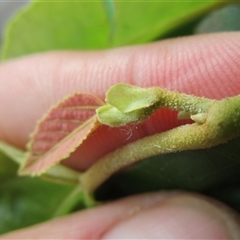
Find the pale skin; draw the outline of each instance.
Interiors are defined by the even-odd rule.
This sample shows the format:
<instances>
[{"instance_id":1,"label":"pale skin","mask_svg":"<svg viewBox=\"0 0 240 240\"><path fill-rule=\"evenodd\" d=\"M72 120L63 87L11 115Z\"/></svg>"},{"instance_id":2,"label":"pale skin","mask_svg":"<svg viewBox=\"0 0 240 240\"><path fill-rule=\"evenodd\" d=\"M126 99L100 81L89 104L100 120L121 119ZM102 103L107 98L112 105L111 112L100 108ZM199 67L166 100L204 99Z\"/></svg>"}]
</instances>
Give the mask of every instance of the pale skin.
<instances>
[{"instance_id":1,"label":"pale skin","mask_svg":"<svg viewBox=\"0 0 240 240\"><path fill-rule=\"evenodd\" d=\"M217 99L240 94L240 33L225 33L199 36L170 40L132 47L128 47L105 51L79 52L54 52L30 56L0 64L0 102L5 104L0 104L0 139L19 147L24 148L29 134L33 129L36 121L51 105L64 96L75 91L91 92L103 98L108 88L119 82L123 82L143 87L158 86L172 90ZM0 239L47 239L114 239L118 238L193 239L240 239L238 214L222 205L202 196L176 192L160 192L131 197L55 220L5 235ZM74 157L66 161L67 165L79 170L84 170L106 153L122 145L148 135L174 127L179 123L175 115L169 111L163 110L153 116L140 128L131 130L131 136L118 130L100 132L96 137L89 140ZM83 157L84 161L76 161L78 153Z\"/></svg>"}]
</instances>

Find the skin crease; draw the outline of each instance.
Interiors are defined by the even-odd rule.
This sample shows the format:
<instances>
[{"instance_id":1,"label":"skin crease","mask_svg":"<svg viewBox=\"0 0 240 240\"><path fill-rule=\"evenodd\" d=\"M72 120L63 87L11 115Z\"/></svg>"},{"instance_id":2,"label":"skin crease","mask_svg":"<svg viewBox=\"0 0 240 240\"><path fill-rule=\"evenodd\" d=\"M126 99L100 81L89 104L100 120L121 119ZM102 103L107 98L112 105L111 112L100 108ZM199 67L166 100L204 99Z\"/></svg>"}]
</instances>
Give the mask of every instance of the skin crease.
<instances>
[{"instance_id":1,"label":"skin crease","mask_svg":"<svg viewBox=\"0 0 240 240\"><path fill-rule=\"evenodd\" d=\"M54 52L30 56L2 63L0 67L0 102L5 104L0 104L0 139L22 148L26 145L29 133L33 130L35 123L51 105L66 95L75 91L90 92L98 95L103 99L108 88L119 81L144 87L153 86L159 86L172 90L217 99L240 94L240 33L221 33L174 39L143 45L103 51L81 52ZM154 195L148 194L122 200L64 218L38 226L16 232L2 239L18 238L22 236L33 238L39 238L76 239L113 238L121 237L124 229L136 229L135 235L129 232L129 236L138 238L139 224L148 224L156 230L147 232L146 238L169 238L196 239L200 238L209 239L239 239L239 229L235 227L235 237L225 223L230 223L239 227L238 215L221 206L215 215L216 206L211 203L209 199L205 200L209 205L206 209L200 201L191 207L181 203L181 194L176 194L174 202L171 195L166 194L167 204L159 203L150 208L155 210L150 212L148 208L128 220L127 213L134 210L134 206L139 206L143 198L154 199L153 195L162 198L162 193ZM119 130L104 128L86 142L71 159L64 162L75 169L84 170L105 153L133 140L186 123L176 119L176 113L163 109L154 114L150 119L136 129L130 129L131 136L129 137L129 129L123 129ZM116 217L109 217L108 221L92 222L96 217L109 215L114 213ZM198 201L199 197L187 194L186 199L182 202ZM157 219L161 215L160 223L164 223L165 229L156 227ZM224 220L218 220L230 212ZM93 233L96 226L99 231ZM80 229L78 224L84 224ZM129 209L123 208L130 205ZM158 211L158 216L153 214ZM81 153L82 159L78 159ZM212 226L210 230L207 226Z\"/></svg>"}]
</instances>

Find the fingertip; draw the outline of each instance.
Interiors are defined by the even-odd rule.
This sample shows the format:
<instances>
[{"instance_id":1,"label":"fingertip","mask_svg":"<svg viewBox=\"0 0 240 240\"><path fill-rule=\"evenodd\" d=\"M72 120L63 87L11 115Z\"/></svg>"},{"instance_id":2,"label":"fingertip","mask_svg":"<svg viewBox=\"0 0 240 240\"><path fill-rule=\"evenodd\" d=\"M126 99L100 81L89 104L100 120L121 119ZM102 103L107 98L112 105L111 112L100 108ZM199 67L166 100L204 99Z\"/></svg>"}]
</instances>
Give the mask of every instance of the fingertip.
<instances>
[{"instance_id":1,"label":"fingertip","mask_svg":"<svg viewBox=\"0 0 240 240\"><path fill-rule=\"evenodd\" d=\"M183 193L184 194L177 194L169 197L147 209L118 223L104 235L103 239L239 239L240 237L240 230L239 232L240 220L239 215L224 205L214 200L202 196Z\"/></svg>"}]
</instances>

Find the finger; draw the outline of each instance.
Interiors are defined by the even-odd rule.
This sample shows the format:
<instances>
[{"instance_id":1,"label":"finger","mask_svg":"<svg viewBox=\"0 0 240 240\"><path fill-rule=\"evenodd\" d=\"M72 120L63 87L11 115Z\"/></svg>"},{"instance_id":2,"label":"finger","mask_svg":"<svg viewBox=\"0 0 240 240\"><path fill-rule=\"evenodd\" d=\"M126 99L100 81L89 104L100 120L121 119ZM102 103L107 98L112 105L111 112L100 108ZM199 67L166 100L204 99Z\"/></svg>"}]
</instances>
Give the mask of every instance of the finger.
<instances>
[{"instance_id":1,"label":"finger","mask_svg":"<svg viewBox=\"0 0 240 240\"><path fill-rule=\"evenodd\" d=\"M185 193L169 192L164 193L151 193L123 199L91 210L87 210L80 212L25 229L17 231L1 236L0 239L240 239L239 223L239 215L224 205L211 199L202 196Z\"/></svg>"},{"instance_id":2,"label":"finger","mask_svg":"<svg viewBox=\"0 0 240 240\"><path fill-rule=\"evenodd\" d=\"M108 88L117 82L125 82L145 87L155 85L174 90L218 99L224 97L239 94L240 84L239 78L240 74L239 61L240 33L224 33L175 39L134 47L126 47L113 50L86 52L70 52L50 53L28 57L5 63L0 68L0 100L1 104L0 109L0 138L18 146L22 147L26 144L28 135L33 129L35 122L50 106L65 95L75 91L86 92L91 92L103 98ZM162 109L137 129L133 128L115 129L105 129L85 143L84 147L79 150L77 156L81 155L84 160L76 162L74 155L68 163L78 169L85 169L100 157L113 149L144 136L165 130L184 123L185 122L177 120L175 113Z\"/></svg>"}]
</instances>

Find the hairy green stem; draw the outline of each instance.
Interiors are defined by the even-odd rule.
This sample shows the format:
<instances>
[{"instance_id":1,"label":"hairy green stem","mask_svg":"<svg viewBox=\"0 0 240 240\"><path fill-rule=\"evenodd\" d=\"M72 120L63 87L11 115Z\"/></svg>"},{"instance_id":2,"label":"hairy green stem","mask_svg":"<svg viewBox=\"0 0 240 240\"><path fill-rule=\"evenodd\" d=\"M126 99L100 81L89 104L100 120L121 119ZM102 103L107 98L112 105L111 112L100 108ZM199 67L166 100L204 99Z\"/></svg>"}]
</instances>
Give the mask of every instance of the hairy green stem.
<instances>
[{"instance_id":1,"label":"hairy green stem","mask_svg":"<svg viewBox=\"0 0 240 240\"><path fill-rule=\"evenodd\" d=\"M199 98L183 94L167 92L165 96L161 93L161 96L163 96L164 102L170 102L163 105L170 108L172 103L174 109L188 111L197 114L192 117L196 119L196 123L181 126L168 131L150 136L144 138L126 145L108 154L96 162L91 168L81 175L80 180L83 187L87 193L93 193L95 189L116 172L125 167L151 156L172 152L196 149L208 148L227 141L239 135L240 133L240 95L235 97L224 99L220 101L216 101L201 99L199 104ZM185 102L185 107L182 107ZM167 97L169 100L165 101Z\"/></svg>"},{"instance_id":2,"label":"hairy green stem","mask_svg":"<svg viewBox=\"0 0 240 240\"><path fill-rule=\"evenodd\" d=\"M116 127L123 126L130 123L135 124L140 123L144 121L152 114L160 108L168 108L184 112L184 116L190 117L190 115L194 115L200 113L206 113L211 106L217 101L215 100L211 100L206 98L189 95L171 91L157 87L152 87L144 89L139 87L121 83L113 86L108 90L106 97L106 101L108 104L101 107L96 110L98 121L109 126Z\"/></svg>"},{"instance_id":3,"label":"hairy green stem","mask_svg":"<svg viewBox=\"0 0 240 240\"><path fill-rule=\"evenodd\" d=\"M195 95L191 95L175 92L160 88L156 88L158 97L157 108L160 108L164 107L175 110L188 112L192 114L191 115L199 113L207 112L212 105L216 102L216 100L212 100L207 98L194 96Z\"/></svg>"}]
</instances>

